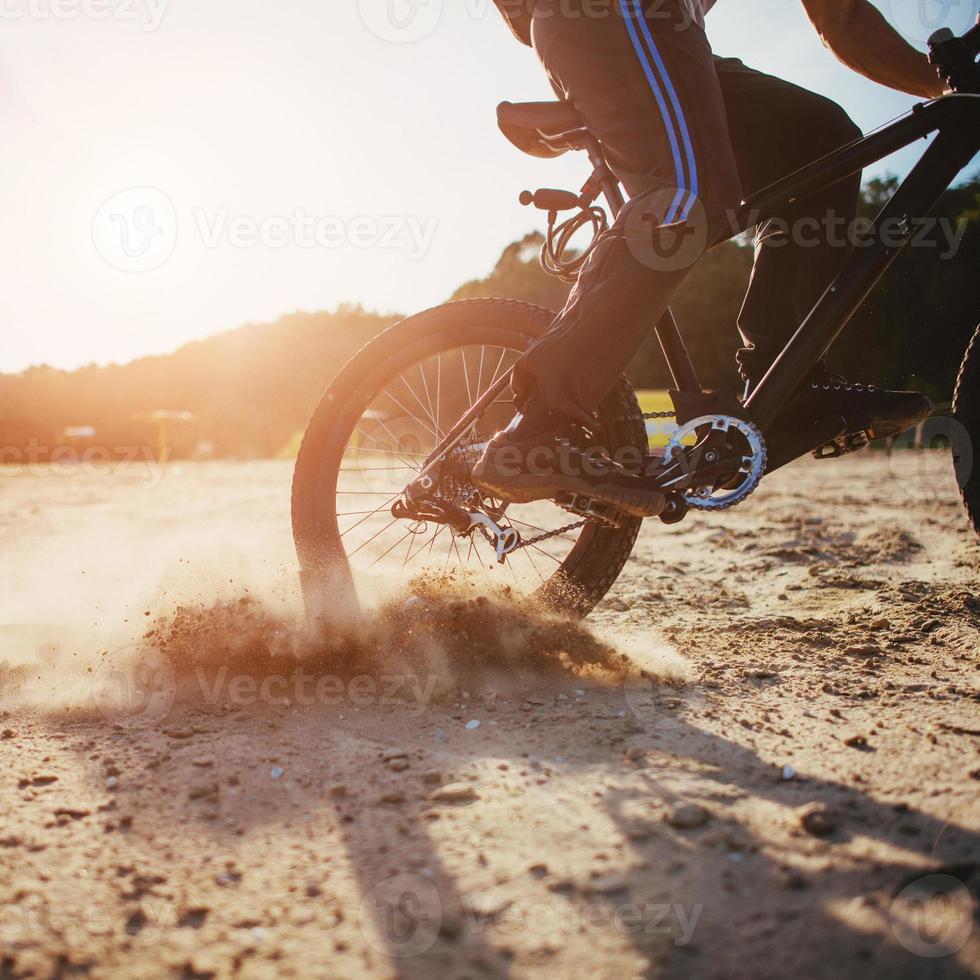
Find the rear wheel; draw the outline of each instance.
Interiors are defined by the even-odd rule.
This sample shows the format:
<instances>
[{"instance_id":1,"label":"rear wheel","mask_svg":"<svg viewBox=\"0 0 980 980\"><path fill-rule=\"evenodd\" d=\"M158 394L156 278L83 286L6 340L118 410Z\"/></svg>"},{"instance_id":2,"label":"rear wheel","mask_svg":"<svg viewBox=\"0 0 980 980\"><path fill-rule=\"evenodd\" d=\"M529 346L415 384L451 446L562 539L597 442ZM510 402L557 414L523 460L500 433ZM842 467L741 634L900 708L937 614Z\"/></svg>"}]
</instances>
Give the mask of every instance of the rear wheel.
<instances>
[{"instance_id":1,"label":"rear wheel","mask_svg":"<svg viewBox=\"0 0 980 980\"><path fill-rule=\"evenodd\" d=\"M978 327L966 351L957 380L953 403L953 415L958 424L954 433L953 449L957 478L971 522L975 530L980 534L980 468L977 457L980 450L980 327Z\"/></svg>"},{"instance_id":2,"label":"rear wheel","mask_svg":"<svg viewBox=\"0 0 980 980\"><path fill-rule=\"evenodd\" d=\"M506 300L487 299L452 303L403 320L375 339L352 358L329 387L309 424L297 459L292 494L293 531L307 592L329 590L338 576L360 593L376 578L389 587L393 580L460 569L493 576L496 581L566 611L584 615L607 593L628 559L640 527L640 518L621 517L614 526L570 514L550 501L505 505L485 497L463 478L445 477L436 489L439 496L467 510L493 509L522 536L522 545L500 565L487 537L478 530L462 537L445 524L393 519L391 506L464 410L511 368L528 344L547 330L555 314L538 307ZM610 452L626 446L646 452L646 429L633 391L624 378L606 398L599 410L599 438ZM481 444L506 424L514 411L508 397L501 396L476 423L464 442L478 455Z\"/></svg>"}]
</instances>

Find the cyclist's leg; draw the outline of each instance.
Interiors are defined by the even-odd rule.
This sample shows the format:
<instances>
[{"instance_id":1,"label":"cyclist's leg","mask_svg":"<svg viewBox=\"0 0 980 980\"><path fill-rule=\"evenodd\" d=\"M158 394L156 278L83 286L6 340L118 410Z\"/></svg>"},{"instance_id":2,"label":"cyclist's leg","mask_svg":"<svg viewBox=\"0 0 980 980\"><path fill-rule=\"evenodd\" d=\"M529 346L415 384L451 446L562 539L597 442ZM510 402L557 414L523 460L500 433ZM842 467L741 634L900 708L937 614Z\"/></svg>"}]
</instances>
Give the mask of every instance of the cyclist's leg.
<instances>
[{"instance_id":1,"label":"cyclist's leg","mask_svg":"<svg viewBox=\"0 0 980 980\"><path fill-rule=\"evenodd\" d=\"M738 324L746 346L738 355L744 378L757 382L848 258L860 185L860 173L786 208L782 214L758 225L753 273ZM839 105L826 98L778 78L749 69L737 59L717 59L716 68L725 102L731 138L743 186L750 194L861 136L861 132Z\"/></svg>"},{"instance_id":2,"label":"cyclist's leg","mask_svg":"<svg viewBox=\"0 0 980 980\"><path fill-rule=\"evenodd\" d=\"M796 203L777 218L760 224L753 275L739 319L739 327L747 346L738 354L743 376L751 383L757 383L851 254L860 175L856 175ZM785 81L750 70L734 59L723 59L716 66L727 110L732 142L744 187L754 191L862 135L841 107L827 99ZM771 456L786 458L809 449L807 427L821 418L844 418L851 433L869 431L879 436L895 435L925 418L932 409L929 400L918 392L886 390L876 385L851 384L829 373L822 364L770 432Z\"/></svg>"},{"instance_id":3,"label":"cyclist's leg","mask_svg":"<svg viewBox=\"0 0 980 980\"><path fill-rule=\"evenodd\" d=\"M594 3L577 12L568 0L552 7L538 0L533 31L535 47L554 83L577 107L604 146L611 165L624 182L631 200L590 256L567 303L548 334L528 351L514 375L518 405L530 414L550 413L585 423L664 312L676 288L740 199L741 188L729 140L724 103L704 29L691 22L685 4L670 0L651 6L632 0L619 0L597 17Z\"/></svg>"}]
</instances>

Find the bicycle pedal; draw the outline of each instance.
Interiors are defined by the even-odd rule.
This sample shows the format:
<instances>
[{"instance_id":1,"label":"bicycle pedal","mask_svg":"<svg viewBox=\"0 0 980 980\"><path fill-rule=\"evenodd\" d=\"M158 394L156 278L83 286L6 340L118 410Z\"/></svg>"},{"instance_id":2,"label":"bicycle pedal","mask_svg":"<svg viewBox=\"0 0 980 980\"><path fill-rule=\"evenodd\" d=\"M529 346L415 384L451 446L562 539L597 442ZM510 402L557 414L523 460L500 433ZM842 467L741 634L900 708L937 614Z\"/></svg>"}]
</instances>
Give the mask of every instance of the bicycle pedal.
<instances>
[{"instance_id":1,"label":"bicycle pedal","mask_svg":"<svg viewBox=\"0 0 980 980\"><path fill-rule=\"evenodd\" d=\"M577 516L596 520L609 526L617 528L621 526L623 515L610 505L580 494L566 493L555 497L555 503L563 509Z\"/></svg>"},{"instance_id":2,"label":"bicycle pedal","mask_svg":"<svg viewBox=\"0 0 980 980\"><path fill-rule=\"evenodd\" d=\"M859 451L869 445L873 434L867 430L860 431L843 435L814 449L812 453L813 457L818 460L839 458L845 455Z\"/></svg>"}]
</instances>

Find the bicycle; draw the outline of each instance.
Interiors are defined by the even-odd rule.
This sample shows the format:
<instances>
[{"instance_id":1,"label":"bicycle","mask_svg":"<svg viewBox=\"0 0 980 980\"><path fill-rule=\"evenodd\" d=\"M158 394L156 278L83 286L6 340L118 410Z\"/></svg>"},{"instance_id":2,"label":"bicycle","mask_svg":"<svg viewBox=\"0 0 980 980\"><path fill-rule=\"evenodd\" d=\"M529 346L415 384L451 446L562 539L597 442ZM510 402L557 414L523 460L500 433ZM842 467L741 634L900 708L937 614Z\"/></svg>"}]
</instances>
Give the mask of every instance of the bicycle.
<instances>
[{"instance_id":1,"label":"bicycle","mask_svg":"<svg viewBox=\"0 0 980 980\"><path fill-rule=\"evenodd\" d=\"M476 564L506 568L506 582L554 607L584 616L608 592L631 554L642 521L574 495L516 506L488 496L468 479L488 437L508 423L513 410L505 395L511 367L530 342L548 330L555 313L512 300L482 299L450 303L402 320L365 346L336 376L310 420L297 460L292 489L293 530L308 609L315 617L357 592L355 573L377 569L385 577ZM767 473L814 448L817 456L838 456L864 447L868 434L847 435L842 418L821 419L800 438L807 448L770 452L765 433L913 233L913 218L925 214L980 149L980 19L962 38L942 29L929 39L930 58L950 93L914 107L911 113L747 197L739 211L731 237L797 198L825 187L934 132L936 137L875 220L874 229L898 228L898 240L874 234L872 244L855 252L747 399L704 391L670 311L655 328L671 375L674 412L677 428L660 456L649 452L645 417L625 377L607 396L596 413L595 436L609 452L629 450L649 482L664 494L661 522L680 522L691 510L722 510L744 502ZM548 271L571 280L584 256L572 257L567 245L578 228L591 224L595 237L608 227L600 196L614 219L624 204L622 188L576 109L566 102L504 104L498 108L498 126L516 147L535 156L553 157L574 149L586 152L594 170L580 193L550 190L523 193L521 200L548 212L549 230L541 261ZM980 442L980 326L965 353L955 389L953 456L960 488L973 527L980 533L980 469L973 466L973 447Z\"/></svg>"}]
</instances>

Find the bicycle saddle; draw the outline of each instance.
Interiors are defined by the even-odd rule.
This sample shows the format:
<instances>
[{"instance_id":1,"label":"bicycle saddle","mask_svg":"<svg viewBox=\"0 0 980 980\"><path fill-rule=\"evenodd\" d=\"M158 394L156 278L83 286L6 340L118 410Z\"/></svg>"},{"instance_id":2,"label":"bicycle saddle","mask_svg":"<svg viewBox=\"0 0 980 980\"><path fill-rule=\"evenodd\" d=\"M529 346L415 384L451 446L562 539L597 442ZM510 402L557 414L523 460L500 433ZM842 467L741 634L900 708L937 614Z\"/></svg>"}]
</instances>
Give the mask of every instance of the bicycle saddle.
<instances>
[{"instance_id":1,"label":"bicycle saddle","mask_svg":"<svg viewBox=\"0 0 980 980\"><path fill-rule=\"evenodd\" d=\"M564 134L585 129L586 125L583 117L570 103L562 101L513 104L507 101L498 105L497 116L499 128L512 144L522 151L536 157L549 158L557 157L572 149L573 145L564 138Z\"/></svg>"}]
</instances>

